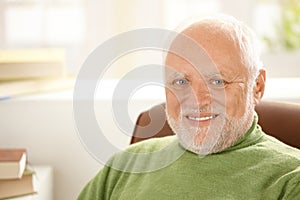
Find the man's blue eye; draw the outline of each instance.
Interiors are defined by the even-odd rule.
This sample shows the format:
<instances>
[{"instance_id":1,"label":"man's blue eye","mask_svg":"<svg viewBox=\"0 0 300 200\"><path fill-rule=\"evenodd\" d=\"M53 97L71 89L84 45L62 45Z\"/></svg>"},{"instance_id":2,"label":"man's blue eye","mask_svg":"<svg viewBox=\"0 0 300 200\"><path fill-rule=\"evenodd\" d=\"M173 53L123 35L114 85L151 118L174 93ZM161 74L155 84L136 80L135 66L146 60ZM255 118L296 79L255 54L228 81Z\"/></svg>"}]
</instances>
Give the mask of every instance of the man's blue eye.
<instances>
[{"instance_id":1,"label":"man's blue eye","mask_svg":"<svg viewBox=\"0 0 300 200\"><path fill-rule=\"evenodd\" d=\"M217 86L221 86L224 85L224 81L220 79L216 79L218 80L213 80L212 83L213 84Z\"/></svg>"},{"instance_id":2,"label":"man's blue eye","mask_svg":"<svg viewBox=\"0 0 300 200\"><path fill-rule=\"evenodd\" d=\"M187 80L183 79L178 79L180 80L176 80L174 83L178 85L183 85L187 84Z\"/></svg>"}]
</instances>

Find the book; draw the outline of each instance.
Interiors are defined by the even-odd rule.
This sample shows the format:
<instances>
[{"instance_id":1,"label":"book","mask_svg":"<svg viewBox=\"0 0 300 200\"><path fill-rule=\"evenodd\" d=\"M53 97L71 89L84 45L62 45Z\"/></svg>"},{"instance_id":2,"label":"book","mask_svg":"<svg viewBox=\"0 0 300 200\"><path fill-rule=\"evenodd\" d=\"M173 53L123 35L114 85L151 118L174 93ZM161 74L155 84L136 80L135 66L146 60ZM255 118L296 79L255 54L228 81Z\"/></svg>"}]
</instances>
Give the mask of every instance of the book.
<instances>
[{"instance_id":1,"label":"book","mask_svg":"<svg viewBox=\"0 0 300 200\"><path fill-rule=\"evenodd\" d=\"M29 94L47 92L65 89L73 88L75 83L75 78L72 76L64 76L60 77L52 77L40 79L35 79L12 81L6 81L0 82L0 100L4 100L9 99L13 97Z\"/></svg>"},{"instance_id":2,"label":"book","mask_svg":"<svg viewBox=\"0 0 300 200\"><path fill-rule=\"evenodd\" d=\"M23 174L22 178L18 179L14 179L0 180L0 199L4 199L9 198L22 196L29 195L37 193L35 184L34 175L35 174L34 171L26 169Z\"/></svg>"},{"instance_id":3,"label":"book","mask_svg":"<svg viewBox=\"0 0 300 200\"><path fill-rule=\"evenodd\" d=\"M12 179L21 178L25 169L26 165L27 158L26 151L25 149L0 149L0 179Z\"/></svg>"},{"instance_id":4,"label":"book","mask_svg":"<svg viewBox=\"0 0 300 200\"><path fill-rule=\"evenodd\" d=\"M47 48L42 49L28 49L6 50L0 50L0 80L11 80L31 78L36 78L52 76L57 76L65 74L65 53L63 49Z\"/></svg>"}]
</instances>

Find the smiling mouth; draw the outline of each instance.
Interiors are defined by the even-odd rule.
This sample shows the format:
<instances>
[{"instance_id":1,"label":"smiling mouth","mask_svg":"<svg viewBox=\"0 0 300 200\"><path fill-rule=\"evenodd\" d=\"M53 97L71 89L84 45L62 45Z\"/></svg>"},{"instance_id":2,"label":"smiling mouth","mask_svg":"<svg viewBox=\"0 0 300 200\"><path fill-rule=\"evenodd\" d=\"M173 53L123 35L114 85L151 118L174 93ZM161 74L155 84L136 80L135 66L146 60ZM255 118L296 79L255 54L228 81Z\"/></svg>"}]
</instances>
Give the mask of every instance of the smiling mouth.
<instances>
[{"instance_id":1,"label":"smiling mouth","mask_svg":"<svg viewBox=\"0 0 300 200\"><path fill-rule=\"evenodd\" d=\"M186 116L187 119L200 122L203 121L205 121L213 119L217 117L219 115L208 115L210 116L196 117L190 116Z\"/></svg>"}]
</instances>

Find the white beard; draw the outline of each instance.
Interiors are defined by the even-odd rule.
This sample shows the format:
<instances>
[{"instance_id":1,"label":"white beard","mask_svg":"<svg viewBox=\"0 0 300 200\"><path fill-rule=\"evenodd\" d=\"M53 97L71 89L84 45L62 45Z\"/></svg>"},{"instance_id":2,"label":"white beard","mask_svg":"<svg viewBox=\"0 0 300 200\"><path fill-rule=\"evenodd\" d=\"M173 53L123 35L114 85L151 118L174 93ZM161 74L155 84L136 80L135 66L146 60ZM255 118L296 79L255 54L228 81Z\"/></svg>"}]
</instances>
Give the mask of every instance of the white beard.
<instances>
[{"instance_id":1,"label":"white beard","mask_svg":"<svg viewBox=\"0 0 300 200\"><path fill-rule=\"evenodd\" d=\"M245 114L240 118L236 118L227 116L226 113L220 114L208 127L194 126L187 124L183 121L184 111L185 110L181 110L179 117L175 119L169 116L166 107L166 114L168 122L170 126L173 131L177 136L182 146L186 149L197 154L204 156L212 153L216 153L221 151L233 145L239 138L243 136L250 127L253 121L254 113L254 105L249 97L248 96Z\"/></svg>"}]
</instances>

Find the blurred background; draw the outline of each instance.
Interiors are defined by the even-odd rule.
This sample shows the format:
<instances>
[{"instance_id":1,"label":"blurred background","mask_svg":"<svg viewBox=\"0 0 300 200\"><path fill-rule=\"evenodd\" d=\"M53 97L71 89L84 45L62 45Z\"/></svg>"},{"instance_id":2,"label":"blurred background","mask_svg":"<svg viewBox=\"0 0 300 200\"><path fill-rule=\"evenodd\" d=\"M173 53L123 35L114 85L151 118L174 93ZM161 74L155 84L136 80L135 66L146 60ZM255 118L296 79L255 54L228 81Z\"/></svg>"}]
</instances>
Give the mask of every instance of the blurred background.
<instances>
[{"instance_id":1,"label":"blurred background","mask_svg":"<svg viewBox=\"0 0 300 200\"><path fill-rule=\"evenodd\" d=\"M259 38L262 46L262 56L268 76L265 100L280 100L300 103L300 0L294 0L174 0L0 0L0 148L14 148L18 147L27 149L29 162L33 165L46 165L53 168L53 187L47 199L66 200L75 199L82 188L97 172L101 168L103 163L99 163L89 154L87 149L79 138L74 121L72 102L73 90L69 83L65 81L64 74L73 74L71 78L73 83L82 65L92 51L105 41L118 34L138 28L161 28L173 30L180 22L191 17L199 17L217 13L223 13L231 15L243 21L255 31ZM113 62L104 75L105 83L99 86L98 99L95 103L95 114L99 124L111 143L120 149L124 149L129 145L130 133L124 135L113 120L110 96L116 83L131 70L142 65L153 64L162 64L161 52L153 50L142 50L129 53ZM155 89L145 87L133 93L128 104L128 111L132 121L131 128L132 132L136 118L141 111L164 100L163 88L154 85ZM56 92L48 93L48 83L52 85ZM14 75L8 74L8 65L14 68ZM59 92L55 89L68 86L65 90ZM1 79L5 73L11 80ZM23 80L16 79L17 74ZM7 59L6 55L10 55L11 59ZM59 79L59 84L53 85ZM50 71L55 68L56 72Z\"/></svg>"},{"instance_id":2,"label":"blurred background","mask_svg":"<svg viewBox=\"0 0 300 200\"><path fill-rule=\"evenodd\" d=\"M296 0L245 0L241 1L227 0L174 0L129 0L125 1L121 0L0 0L0 49L53 48L62 48L65 53L65 67L69 73L77 73L85 60L92 51L103 42L118 34L138 28L161 28L173 30L181 22L191 17L199 17L217 13L223 13L231 15L243 21L255 31L261 41L262 51L262 59L268 72L269 81L266 93L267 98L287 97L286 100L298 101L299 97L295 93L300 88L295 85L300 85L298 78L300 77L300 2ZM131 52L113 62L104 75L104 79L119 79L132 69L145 64L162 64L161 52L149 50Z\"/></svg>"},{"instance_id":3,"label":"blurred background","mask_svg":"<svg viewBox=\"0 0 300 200\"><path fill-rule=\"evenodd\" d=\"M208 1L202 0L154 0L150 1L132 0L125 1L121 0L0 0L0 49L21 48L60 47L66 49L66 67L73 72L77 72L86 58L92 50L106 40L117 34L134 29L149 27L163 28L172 30L182 21L193 16L202 16L219 12L232 15L241 20L254 29L261 41L263 48L263 57L270 76L275 77L300 77L299 61L300 37L300 2L296 0L246 0L242 1L226 0L212 0ZM156 58L153 52L148 52L146 56L133 56L122 61L122 67L112 70L108 77L117 78L129 68L136 66L142 61L148 63L155 62L161 58Z\"/></svg>"}]
</instances>

